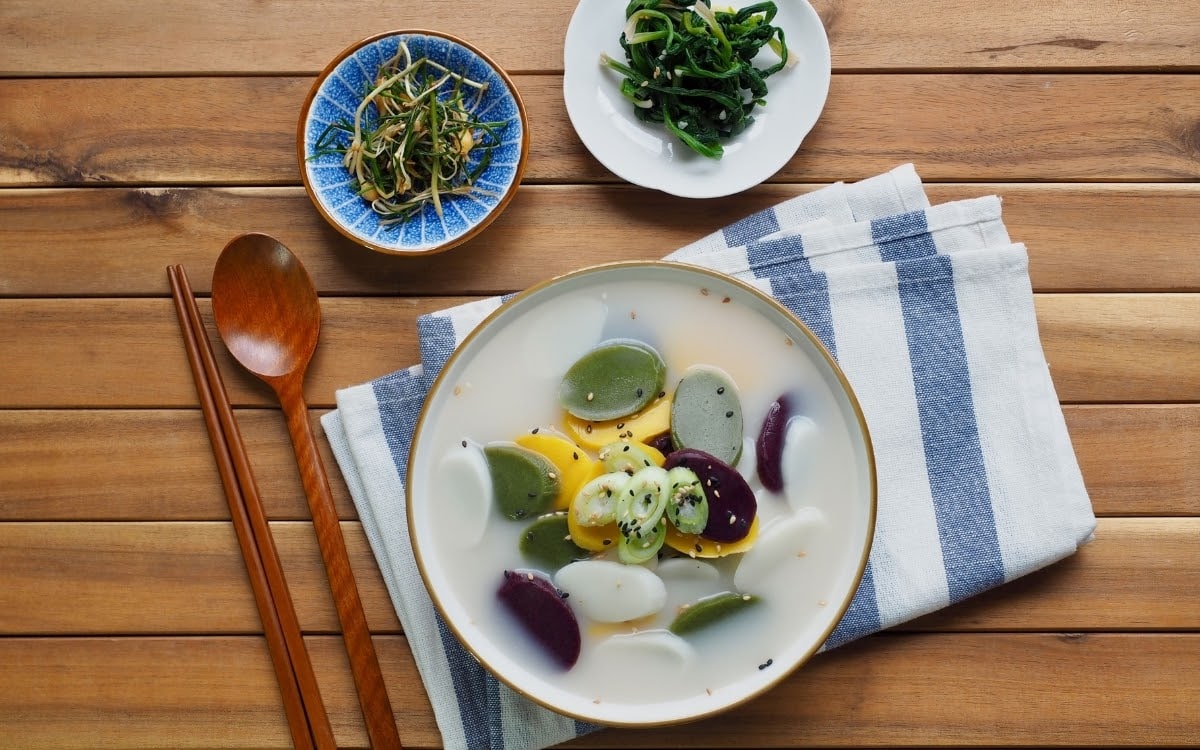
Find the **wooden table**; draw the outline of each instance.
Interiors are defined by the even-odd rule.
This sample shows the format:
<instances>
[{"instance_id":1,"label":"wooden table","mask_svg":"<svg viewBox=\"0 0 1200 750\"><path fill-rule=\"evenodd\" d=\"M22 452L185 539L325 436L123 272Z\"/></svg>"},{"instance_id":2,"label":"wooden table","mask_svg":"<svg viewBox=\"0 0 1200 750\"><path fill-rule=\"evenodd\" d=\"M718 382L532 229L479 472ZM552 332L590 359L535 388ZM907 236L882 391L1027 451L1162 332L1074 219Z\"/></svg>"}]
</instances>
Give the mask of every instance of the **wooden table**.
<instances>
[{"instance_id":1,"label":"wooden table","mask_svg":"<svg viewBox=\"0 0 1200 750\"><path fill-rule=\"evenodd\" d=\"M562 41L573 3L304 1L74 2L3 0L0 20L0 746L16 748L286 747L288 734L264 639L209 447L168 293L166 265L181 262L206 296L215 258L228 238L250 229L274 234L303 258L323 297L324 332L307 389L314 421L333 404L334 391L417 361L416 315L476 296L514 290L591 262L657 257L758 208L836 180L854 181L912 160L935 202L998 192L1012 236L1028 244L1042 338L1099 522L1096 541L1061 564L944 611L822 656L779 688L732 714L693 725L645 731L605 731L576 742L579 747L1036 746L1168 746L1200 743L1200 67L1200 4L1175 0L980 3L973 0L816 0L832 44L835 73L825 114L796 157L767 184L730 199L680 200L622 184L588 155L568 124L561 100ZM531 116L532 148L524 183L508 211L479 238L452 253L416 261L386 257L356 247L325 226L300 188L294 143L298 110L316 72L346 44L384 29L421 27L454 31L488 51L515 76ZM219 362L231 389L340 744L360 748L366 740L331 601L281 417L268 390L235 366L218 343ZM402 736L410 748L441 744L405 639L336 469L335 493ZM207 297L200 304L215 340Z\"/></svg>"}]
</instances>

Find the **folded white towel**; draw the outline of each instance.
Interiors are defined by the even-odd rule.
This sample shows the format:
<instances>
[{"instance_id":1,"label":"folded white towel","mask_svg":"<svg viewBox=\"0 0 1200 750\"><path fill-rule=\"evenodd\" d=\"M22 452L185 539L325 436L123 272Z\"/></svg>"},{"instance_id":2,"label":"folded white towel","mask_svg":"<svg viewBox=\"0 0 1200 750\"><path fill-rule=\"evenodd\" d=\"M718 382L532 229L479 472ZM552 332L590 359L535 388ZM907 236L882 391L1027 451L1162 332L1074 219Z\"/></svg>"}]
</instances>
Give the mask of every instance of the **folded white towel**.
<instances>
[{"instance_id":1,"label":"folded white towel","mask_svg":"<svg viewBox=\"0 0 1200 750\"><path fill-rule=\"evenodd\" d=\"M1023 246L1012 244L1000 219L1000 201L992 196L929 208L911 164L849 186L839 183L770 208L670 255L671 259L708 266L754 281L803 319L837 359L859 397L874 443L879 485L877 528L867 574L828 648L937 609L1061 559L1091 537L1095 521L1041 349ZM425 316L419 322L423 363L338 392L338 408L322 420L424 680L446 748L541 748L596 729L536 706L506 688L473 661L437 616L413 561L405 514L403 480L413 428L430 381L465 335L504 301L495 297Z\"/></svg>"}]
</instances>

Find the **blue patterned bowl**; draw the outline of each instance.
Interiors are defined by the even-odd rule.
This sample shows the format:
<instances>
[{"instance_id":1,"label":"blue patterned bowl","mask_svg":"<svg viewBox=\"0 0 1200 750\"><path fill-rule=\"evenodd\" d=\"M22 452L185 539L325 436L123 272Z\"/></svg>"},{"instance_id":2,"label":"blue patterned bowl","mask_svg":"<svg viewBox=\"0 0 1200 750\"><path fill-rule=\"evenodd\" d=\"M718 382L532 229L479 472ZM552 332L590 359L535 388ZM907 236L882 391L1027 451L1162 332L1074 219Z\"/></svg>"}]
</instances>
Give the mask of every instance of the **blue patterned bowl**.
<instances>
[{"instance_id":1,"label":"blue patterned bowl","mask_svg":"<svg viewBox=\"0 0 1200 750\"><path fill-rule=\"evenodd\" d=\"M298 127L298 154L304 187L320 214L343 235L360 244L380 252L399 255L427 254L449 249L475 236L497 217L512 199L520 182L528 152L529 140L524 104L508 75L482 52L466 42L436 31L390 31L368 38L345 49L319 75L305 100ZM402 39L415 59L424 56L472 79L488 84L475 112L489 120L508 122L500 134L502 144L492 152L491 164L480 174L471 193L443 197L441 217L431 204L399 224L385 225L358 192L339 154L315 155L317 141L330 123L340 120L352 122L356 108L371 88L379 67L397 53Z\"/></svg>"}]
</instances>

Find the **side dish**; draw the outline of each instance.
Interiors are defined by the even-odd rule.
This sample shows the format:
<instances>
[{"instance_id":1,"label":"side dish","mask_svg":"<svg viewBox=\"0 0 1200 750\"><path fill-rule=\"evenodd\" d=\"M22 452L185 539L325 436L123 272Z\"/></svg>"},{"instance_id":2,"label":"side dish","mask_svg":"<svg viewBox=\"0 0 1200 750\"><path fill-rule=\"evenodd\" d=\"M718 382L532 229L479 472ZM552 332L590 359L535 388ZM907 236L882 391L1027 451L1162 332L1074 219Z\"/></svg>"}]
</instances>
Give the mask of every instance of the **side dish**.
<instances>
[{"instance_id":1,"label":"side dish","mask_svg":"<svg viewBox=\"0 0 1200 750\"><path fill-rule=\"evenodd\" d=\"M716 712L768 687L816 651L843 613L863 568L874 508L868 449L851 395L811 334L756 289L690 266L658 263L605 266L569 275L512 299L466 338L436 377L417 427L409 461L409 528L420 571L451 632L498 678L561 713L605 724L656 723ZM776 492L762 484L769 474L782 478Z\"/></svg>"},{"instance_id":2,"label":"side dish","mask_svg":"<svg viewBox=\"0 0 1200 750\"><path fill-rule=\"evenodd\" d=\"M771 24L778 10L774 2L757 3L738 10L714 9L704 0L631 0L626 7L626 24L619 41L626 57L624 63L602 53L600 63L621 74L621 94L632 104L638 120L661 123L685 145L705 157L720 159L725 151L720 141L736 136L752 124L754 107L764 105L768 89L765 79L793 63L787 49L784 30ZM778 61L762 68L754 61L763 47L770 47Z\"/></svg>"},{"instance_id":3,"label":"side dish","mask_svg":"<svg viewBox=\"0 0 1200 750\"><path fill-rule=\"evenodd\" d=\"M382 65L351 118L330 123L318 138L311 160L328 154L340 155L359 195L369 203L384 225L401 222L431 203L441 217L445 198L477 191L476 180L490 165L493 150L499 146L506 121L488 121L476 114L486 86L426 57L413 58L406 43L401 41L396 55Z\"/></svg>"}]
</instances>

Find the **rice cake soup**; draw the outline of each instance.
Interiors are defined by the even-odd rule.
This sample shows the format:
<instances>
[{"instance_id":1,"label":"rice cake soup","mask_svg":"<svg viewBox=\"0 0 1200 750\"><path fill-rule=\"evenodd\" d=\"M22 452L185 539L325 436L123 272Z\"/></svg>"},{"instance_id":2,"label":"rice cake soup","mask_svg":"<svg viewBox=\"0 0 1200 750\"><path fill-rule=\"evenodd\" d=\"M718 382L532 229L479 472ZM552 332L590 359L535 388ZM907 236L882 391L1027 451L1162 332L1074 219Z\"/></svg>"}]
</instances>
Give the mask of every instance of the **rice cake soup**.
<instances>
[{"instance_id":1,"label":"rice cake soup","mask_svg":"<svg viewBox=\"0 0 1200 750\"><path fill-rule=\"evenodd\" d=\"M815 652L841 617L862 575L874 522L875 484L868 437L856 403L832 361L793 317L748 285L689 265L618 264L573 274L520 296L498 311L466 340L435 383L418 426L408 473L410 527L418 562L436 604L464 645L501 679L538 702L572 716L617 725L678 721L712 713L761 692ZM685 503L671 515L653 506L652 493L682 466L708 484L704 533L685 533L693 508ZM643 373L662 382L656 394L637 378L639 346L659 359ZM751 510L730 509L720 490L737 484L749 493ZM649 503L610 504L616 519L605 518L606 492L643 496ZM619 381L631 403L613 405L604 377ZM596 362L597 354L615 346L629 359ZM715 462L737 476L705 474Z\"/></svg>"}]
</instances>

